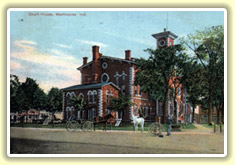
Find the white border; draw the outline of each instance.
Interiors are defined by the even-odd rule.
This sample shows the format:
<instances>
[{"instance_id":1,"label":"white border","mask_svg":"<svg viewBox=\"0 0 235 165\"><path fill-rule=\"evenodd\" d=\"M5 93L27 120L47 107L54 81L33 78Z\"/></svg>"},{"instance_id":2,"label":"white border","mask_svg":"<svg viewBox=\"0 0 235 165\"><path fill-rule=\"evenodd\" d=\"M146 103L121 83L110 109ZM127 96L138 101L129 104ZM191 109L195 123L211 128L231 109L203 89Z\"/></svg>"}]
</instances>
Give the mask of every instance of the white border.
<instances>
[{"instance_id":1,"label":"white border","mask_svg":"<svg viewBox=\"0 0 235 165\"><path fill-rule=\"evenodd\" d=\"M9 8L7 11L7 155L10 157L226 157L227 155L227 9L225 8L75 8L19 8ZM224 52L225 56L224 69L224 85L225 89L224 96L224 110L225 108L224 117L224 154L10 154L10 97L10 42L10 12L14 11L223 11L224 13Z\"/></svg>"}]
</instances>

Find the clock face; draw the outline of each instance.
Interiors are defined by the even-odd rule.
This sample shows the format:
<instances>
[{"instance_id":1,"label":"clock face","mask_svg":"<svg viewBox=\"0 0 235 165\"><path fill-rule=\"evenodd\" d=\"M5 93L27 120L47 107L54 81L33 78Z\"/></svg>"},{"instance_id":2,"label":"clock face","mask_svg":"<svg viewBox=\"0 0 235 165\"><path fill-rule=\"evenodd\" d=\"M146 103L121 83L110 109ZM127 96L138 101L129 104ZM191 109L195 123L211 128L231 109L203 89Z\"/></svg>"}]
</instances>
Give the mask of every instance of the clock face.
<instances>
[{"instance_id":1,"label":"clock face","mask_svg":"<svg viewBox=\"0 0 235 165\"><path fill-rule=\"evenodd\" d=\"M160 39L162 40L159 40L159 46L162 47L166 45L166 41L164 39Z\"/></svg>"}]
</instances>

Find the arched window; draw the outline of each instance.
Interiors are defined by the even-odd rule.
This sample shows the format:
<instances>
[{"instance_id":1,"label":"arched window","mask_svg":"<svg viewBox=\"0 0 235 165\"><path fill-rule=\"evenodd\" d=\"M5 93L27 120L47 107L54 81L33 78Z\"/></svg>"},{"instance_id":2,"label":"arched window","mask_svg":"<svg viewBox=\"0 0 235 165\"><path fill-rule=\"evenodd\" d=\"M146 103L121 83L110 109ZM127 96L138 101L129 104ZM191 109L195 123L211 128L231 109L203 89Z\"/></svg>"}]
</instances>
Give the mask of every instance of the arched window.
<instances>
[{"instance_id":1,"label":"arched window","mask_svg":"<svg viewBox=\"0 0 235 165\"><path fill-rule=\"evenodd\" d=\"M73 116L74 118L74 107L71 107L70 116Z\"/></svg>"},{"instance_id":2,"label":"arched window","mask_svg":"<svg viewBox=\"0 0 235 165\"><path fill-rule=\"evenodd\" d=\"M71 95L71 97L75 97L76 96L74 92L72 92Z\"/></svg>"},{"instance_id":3,"label":"arched window","mask_svg":"<svg viewBox=\"0 0 235 165\"><path fill-rule=\"evenodd\" d=\"M91 103L92 103L93 100L92 95L92 91L89 90L87 94L88 96L88 102Z\"/></svg>"},{"instance_id":4,"label":"arched window","mask_svg":"<svg viewBox=\"0 0 235 165\"><path fill-rule=\"evenodd\" d=\"M66 95L66 104L69 105L71 104L71 100L69 99L71 99L71 95L69 91Z\"/></svg>"},{"instance_id":5,"label":"arched window","mask_svg":"<svg viewBox=\"0 0 235 165\"><path fill-rule=\"evenodd\" d=\"M95 90L93 90L93 103L96 103L97 97L97 91Z\"/></svg>"},{"instance_id":6,"label":"arched window","mask_svg":"<svg viewBox=\"0 0 235 165\"><path fill-rule=\"evenodd\" d=\"M79 93L79 97L82 98L84 98L84 94L83 93Z\"/></svg>"},{"instance_id":7,"label":"arched window","mask_svg":"<svg viewBox=\"0 0 235 165\"><path fill-rule=\"evenodd\" d=\"M70 113L71 109L72 108L68 107L66 109L66 118L68 121L71 116Z\"/></svg>"}]
</instances>

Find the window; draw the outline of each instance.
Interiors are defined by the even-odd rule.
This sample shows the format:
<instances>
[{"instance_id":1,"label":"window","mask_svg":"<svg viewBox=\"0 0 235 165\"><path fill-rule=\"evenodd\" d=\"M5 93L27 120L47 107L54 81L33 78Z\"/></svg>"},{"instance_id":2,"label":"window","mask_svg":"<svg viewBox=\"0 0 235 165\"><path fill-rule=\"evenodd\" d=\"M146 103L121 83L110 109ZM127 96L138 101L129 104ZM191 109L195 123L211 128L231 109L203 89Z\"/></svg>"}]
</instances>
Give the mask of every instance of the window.
<instances>
[{"instance_id":1,"label":"window","mask_svg":"<svg viewBox=\"0 0 235 165\"><path fill-rule=\"evenodd\" d=\"M77 112L77 119L81 119L81 110L80 110L78 111Z\"/></svg>"},{"instance_id":2,"label":"window","mask_svg":"<svg viewBox=\"0 0 235 165\"><path fill-rule=\"evenodd\" d=\"M122 80L121 85L125 85L125 73L123 72L122 76Z\"/></svg>"},{"instance_id":3,"label":"window","mask_svg":"<svg viewBox=\"0 0 235 165\"><path fill-rule=\"evenodd\" d=\"M136 84L135 89L135 95L138 95L138 86Z\"/></svg>"},{"instance_id":4,"label":"window","mask_svg":"<svg viewBox=\"0 0 235 165\"><path fill-rule=\"evenodd\" d=\"M183 102L182 101L180 106L181 108L181 114L183 114Z\"/></svg>"},{"instance_id":5,"label":"window","mask_svg":"<svg viewBox=\"0 0 235 165\"><path fill-rule=\"evenodd\" d=\"M144 116L148 116L148 110L146 106L144 106Z\"/></svg>"},{"instance_id":6,"label":"window","mask_svg":"<svg viewBox=\"0 0 235 165\"><path fill-rule=\"evenodd\" d=\"M135 116L137 116L137 112L138 108L136 104L135 109Z\"/></svg>"},{"instance_id":7,"label":"window","mask_svg":"<svg viewBox=\"0 0 235 165\"><path fill-rule=\"evenodd\" d=\"M71 99L70 101L71 97L70 99L71 95L72 94L68 93L66 95L66 101L67 105L70 105L71 103Z\"/></svg>"},{"instance_id":8,"label":"window","mask_svg":"<svg viewBox=\"0 0 235 165\"><path fill-rule=\"evenodd\" d=\"M179 87L178 90L178 96L181 96L181 87Z\"/></svg>"},{"instance_id":9,"label":"window","mask_svg":"<svg viewBox=\"0 0 235 165\"><path fill-rule=\"evenodd\" d=\"M101 77L101 81L104 82L108 82L109 81L109 77L107 73L103 73Z\"/></svg>"},{"instance_id":10,"label":"window","mask_svg":"<svg viewBox=\"0 0 235 165\"><path fill-rule=\"evenodd\" d=\"M105 110L105 115L108 115L108 109Z\"/></svg>"},{"instance_id":11,"label":"window","mask_svg":"<svg viewBox=\"0 0 235 165\"><path fill-rule=\"evenodd\" d=\"M140 95L142 95L142 87L140 87Z\"/></svg>"},{"instance_id":12,"label":"window","mask_svg":"<svg viewBox=\"0 0 235 165\"><path fill-rule=\"evenodd\" d=\"M88 120L91 121L92 119L92 110L90 110L92 109L88 110Z\"/></svg>"},{"instance_id":13,"label":"window","mask_svg":"<svg viewBox=\"0 0 235 165\"><path fill-rule=\"evenodd\" d=\"M214 105L213 108L213 114L216 110L216 107Z\"/></svg>"},{"instance_id":14,"label":"window","mask_svg":"<svg viewBox=\"0 0 235 165\"><path fill-rule=\"evenodd\" d=\"M108 104L109 101L109 91L106 91L106 100Z\"/></svg>"},{"instance_id":15,"label":"window","mask_svg":"<svg viewBox=\"0 0 235 165\"><path fill-rule=\"evenodd\" d=\"M92 108L93 116L93 121L96 116L96 109L94 108Z\"/></svg>"},{"instance_id":16,"label":"window","mask_svg":"<svg viewBox=\"0 0 235 165\"><path fill-rule=\"evenodd\" d=\"M72 92L71 95L72 99L73 98L76 96L74 92Z\"/></svg>"},{"instance_id":17,"label":"window","mask_svg":"<svg viewBox=\"0 0 235 165\"><path fill-rule=\"evenodd\" d=\"M102 65L102 68L105 69L109 66L108 65L105 61Z\"/></svg>"},{"instance_id":18,"label":"window","mask_svg":"<svg viewBox=\"0 0 235 165\"><path fill-rule=\"evenodd\" d=\"M113 97L113 93L114 92L110 91L111 100Z\"/></svg>"},{"instance_id":19,"label":"window","mask_svg":"<svg viewBox=\"0 0 235 165\"><path fill-rule=\"evenodd\" d=\"M93 95L92 97L92 91L88 91L87 96L88 94L88 102L91 103L93 102L93 97L92 99Z\"/></svg>"},{"instance_id":20,"label":"window","mask_svg":"<svg viewBox=\"0 0 235 165\"><path fill-rule=\"evenodd\" d=\"M84 94L82 93L80 93L79 96L80 98L84 98Z\"/></svg>"},{"instance_id":21,"label":"window","mask_svg":"<svg viewBox=\"0 0 235 165\"><path fill-rule=\"evenodd\" d=\"M96 103L97 98L96 100L97 96L97 91L95 90L93 90L93 103Z\"/></svg>"}]
</instances>

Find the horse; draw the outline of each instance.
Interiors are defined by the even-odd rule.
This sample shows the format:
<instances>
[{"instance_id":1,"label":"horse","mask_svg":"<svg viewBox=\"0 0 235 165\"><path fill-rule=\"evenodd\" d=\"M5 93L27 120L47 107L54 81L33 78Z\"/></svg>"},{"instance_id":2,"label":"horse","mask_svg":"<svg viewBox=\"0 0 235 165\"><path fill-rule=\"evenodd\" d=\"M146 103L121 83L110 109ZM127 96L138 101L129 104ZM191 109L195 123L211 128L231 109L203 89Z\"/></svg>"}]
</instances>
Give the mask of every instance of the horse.
<instances>
[{"instance_id":1,"label":"horse","mask_svg":"<svg viewBox=\"0 0 235 165\"><path fill-rule=\"evenodd\" d=\"M141 126L141 132L145 131L144 130L144 118L143 117L139 117L139 119L136 115L135 117L132 113L132 117L134 125L135 131L138 131L138 127L139 123Z\"/></svg>"},{"instance_id":2,"label":"horse","mask_svg":"<svg viewBox=\"0 0 235 165\"><path fill-rule=\"evenodd\" d=\"M96 121L94 123L94 130L95 132L95 127L97 123L105 124L103 126L103 131L106 131L107 129L107 125L109 121L109 120L113 118L113 115L111 114L109 114L103 117L98 116L96 117Z\"/></svg>"}]
</instances>

